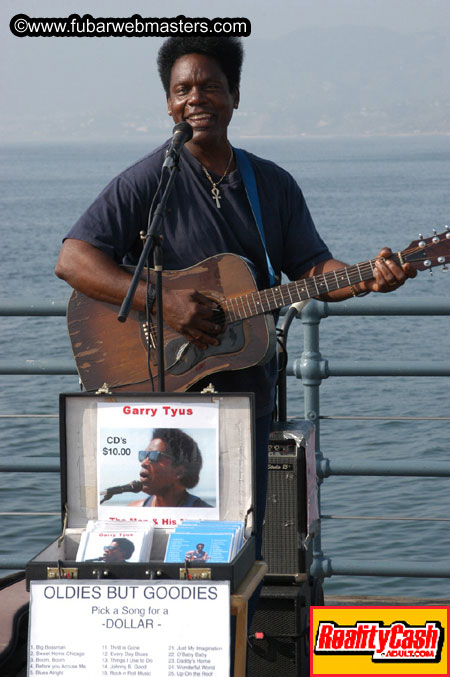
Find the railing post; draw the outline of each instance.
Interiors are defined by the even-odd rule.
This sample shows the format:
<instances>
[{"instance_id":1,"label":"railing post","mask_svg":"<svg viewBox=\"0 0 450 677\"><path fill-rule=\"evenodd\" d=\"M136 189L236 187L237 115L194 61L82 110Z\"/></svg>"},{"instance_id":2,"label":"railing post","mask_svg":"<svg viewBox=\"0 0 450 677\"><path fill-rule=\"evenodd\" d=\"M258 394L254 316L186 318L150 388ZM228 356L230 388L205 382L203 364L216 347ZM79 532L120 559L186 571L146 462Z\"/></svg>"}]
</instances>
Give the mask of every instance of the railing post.
<instances>
[{"instance_id":1,"label":"railing post","mask_svg":"<svg viewBox=\"0 0 450 677\"><path fill-rule=\"evenodd\" d=\"M323 379L328 377L328 368L327 361L323 360L320 350L320 342L319 329L321 319L327 317L327 305L313 300L301 311L301 317L304 333L304 349L299 360L294 361L293 370L296 377L301 379L304 390L304 417L315 425L316 431L316 450L320 451L320 403L319 388Z\"/></svg>"},{"instance_id":2,"label":"railing post","mask_svg":"<svg viewBox=\"0 0 450 677\"><path fill-rule=\"evenodd\" d=\"M320 448L320 394L319 390L322 380L328 376L327 362L322 357L320 350L320 319L327 317L327 305L312 299L301 313L304 335L304 349L299 360L294 361L294 374L301 379L304 392L304 417L315 425L316 455L316 466L320 467L322 456ZM327 563L321 548L321 536L319 527L313 538L313 560L310 571L313 576L320 578L329 575ZM318 476L318 493L319 513L320 515L320 484L322 480Z\"/></svg>"}]
</instances>

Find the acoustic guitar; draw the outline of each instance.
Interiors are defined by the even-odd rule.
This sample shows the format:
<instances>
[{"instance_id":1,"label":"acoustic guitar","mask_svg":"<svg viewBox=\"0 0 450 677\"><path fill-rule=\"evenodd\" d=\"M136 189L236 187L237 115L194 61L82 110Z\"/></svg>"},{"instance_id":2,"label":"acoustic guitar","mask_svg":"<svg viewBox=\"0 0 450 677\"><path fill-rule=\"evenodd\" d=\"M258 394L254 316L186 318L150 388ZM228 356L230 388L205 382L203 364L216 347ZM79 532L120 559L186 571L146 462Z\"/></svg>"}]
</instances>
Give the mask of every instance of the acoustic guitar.
<instances>
[{"instance_id":1,"label":"acoustic guitar","mask_svg":"<svg viewBox=\"0 0 450 677\"><path fill-rule=\"evenodd\" d=\"M237 255L226 253L211 257L187 269L163 272L163 286L173 290L190 288L198 290L216 303L215 321L223 325L219 345L200 350L168 325L164 326L165 387L168 392L184 391L204 377L219 371L243 369L269 360L275 348L274 327L272 312L285 306L370 279L374 276L374 259L315 276L259 291L248 264ZM75 290L70 297L67 314L68 330L77 367L84 388L89 391L96 390L106 383L110 390L150 391L156 388L158 370L156 347L156 325L147 326L144 313L131 311L126 323L117 322L118 307L90 298ZM393 255L392 259L401 265L409 261L417 270L425 270L441 264L446 270L450 249L450 230L446 225L446 231L439 235L414 241L404 250Z\"/></svg>"}]
</instances>

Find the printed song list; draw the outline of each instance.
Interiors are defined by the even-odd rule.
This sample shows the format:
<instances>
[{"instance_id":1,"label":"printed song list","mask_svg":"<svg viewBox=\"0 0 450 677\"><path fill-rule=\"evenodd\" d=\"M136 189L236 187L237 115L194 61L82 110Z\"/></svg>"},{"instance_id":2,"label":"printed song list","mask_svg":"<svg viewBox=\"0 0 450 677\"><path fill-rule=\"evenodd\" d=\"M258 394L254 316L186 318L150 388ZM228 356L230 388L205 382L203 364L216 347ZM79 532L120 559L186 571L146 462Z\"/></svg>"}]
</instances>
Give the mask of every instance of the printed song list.
<instances>
[{"instance_id":1,"label":"printed song list","mask_svg":"<svg viewBox=\"0 0 450 677\"><path fill-rule=\"evenodd\" d=\"M154 677L161 669L154 670L154 659L149 651L138 645L110 644L103 644L101 648L100 669L99 673L104 677ZM213 646L176 644L167 646L167 677L175 677L181 674L185 677L212 677L216 675L217 663L217 655L221 656L221 646ZM29 658L30 675L65 675L88 670L85 651L74 651L64 645L47 645L31 644Z\"/></svg>"},{"instance_id":2,"label":"printed song list","mask_svg":"<svg viewBox=\"0 0 450 677\"><path fill-rule=\"evenodd\" d=\"M216 670L217 652L220 656L220 646L208 646L176 645L174 646L169 646L168 657L168 677L174 677L181 674L186 677L211 677L216 674Z\"/></svg>"},{"instance_id":3,"label":"printed song list","mask_svg":"<svg viewBox=\"0 0 450 677\"><path fill-rule=\"evenodd\" d=\"M190 582L160 581L152 582L120 581L72 582L32 582L31 591L29 664L29 677L60 676L91 677L95 674L101 677L180 677L228 677L230 657L230 592L228 582Z\"/></svg>"},{"instance_id":4,"label":"printed song list","mask_svg":"<svg viewBox=\"0 0 450 677\"><path fill-rule=\"evenodd\" d=\"M29 652L29 675L62 675L77 671L86 669L86 655L84 651L74 651L63 645L37 644L31 644Z\"/></svg>"}]
</instances>

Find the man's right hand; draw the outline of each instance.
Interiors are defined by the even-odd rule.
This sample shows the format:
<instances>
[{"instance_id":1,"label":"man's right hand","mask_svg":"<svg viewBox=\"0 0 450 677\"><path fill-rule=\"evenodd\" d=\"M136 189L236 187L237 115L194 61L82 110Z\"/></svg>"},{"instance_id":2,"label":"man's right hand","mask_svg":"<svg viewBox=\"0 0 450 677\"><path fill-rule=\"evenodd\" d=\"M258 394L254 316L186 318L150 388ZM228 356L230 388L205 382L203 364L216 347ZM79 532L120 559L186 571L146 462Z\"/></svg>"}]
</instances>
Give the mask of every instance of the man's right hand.
<instances>
[{"instance_id":1,"label":"man's right hand","mask_svg":"<svg viewBox=\"0 0 450 677\"><path fill-rule=\"evenodd\" d=\"M216 323L213 317L217 304L196 290L170 290L163 287L163 310L164 320L178 332L201 349L205 349L210 345L214 346L219 344L217 336L222 330L221 325Z\"/></svg>"},{"instance_id":2,"label":"man's right hand","mask_svg":"<svg viewBox=\"0 0 450 677\"><path fill-rule=\"evenodd\" d=\"M62 246L55 270L56 275L84 294L95 299L120 306L128 290L131 280L130 274L107 255L96 247L81 240L67 239ZM163 282L163 315L165 322L201 349L205 349L210 345L218 345L217 336L223 328L213 320L213 315L216 304L201 293L194 290L165 290ZM142 280L138 285L133 302L133 308L141 311L145 309L146 297L146 283Z\"/></svg>"}]
</instances>

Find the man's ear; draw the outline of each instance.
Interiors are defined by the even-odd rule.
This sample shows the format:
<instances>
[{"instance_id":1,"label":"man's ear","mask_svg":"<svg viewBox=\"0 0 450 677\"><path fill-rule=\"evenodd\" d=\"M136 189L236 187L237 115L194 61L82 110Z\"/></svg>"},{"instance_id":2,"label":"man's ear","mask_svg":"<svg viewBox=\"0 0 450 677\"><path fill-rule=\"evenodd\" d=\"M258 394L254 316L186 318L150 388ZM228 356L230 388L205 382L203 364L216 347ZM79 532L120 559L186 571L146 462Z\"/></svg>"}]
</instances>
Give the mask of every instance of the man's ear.
<instances>
[{"instance_id":1,"label":"man's ear","mask_svg":"<svg viewBox=\"0 0 450 677\"><path fill-rule=\"evenodd\" d=\"M240 92L239 88L235 88L234 95L234 109L238 109L239 104L240 100Z\"/></svg>"}]
</instances>

